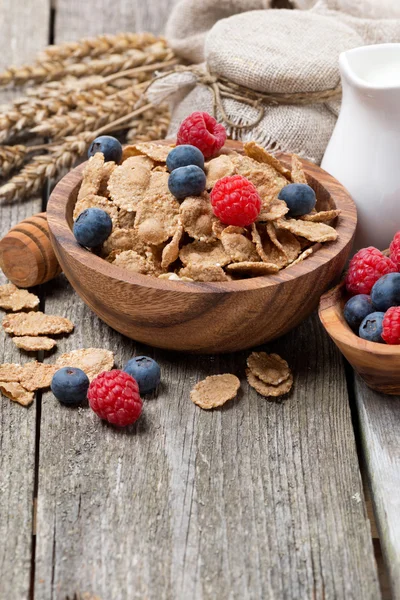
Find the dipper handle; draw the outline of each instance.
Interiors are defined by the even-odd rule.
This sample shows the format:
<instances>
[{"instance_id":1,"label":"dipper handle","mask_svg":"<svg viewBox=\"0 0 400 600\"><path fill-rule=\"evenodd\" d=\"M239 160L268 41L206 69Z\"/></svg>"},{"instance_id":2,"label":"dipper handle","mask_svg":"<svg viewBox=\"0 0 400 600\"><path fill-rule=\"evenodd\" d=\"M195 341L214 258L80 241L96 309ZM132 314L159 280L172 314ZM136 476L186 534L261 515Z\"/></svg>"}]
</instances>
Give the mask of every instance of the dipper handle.
<instances>
[{"instance_id":1,"label":"dipper handle","mask_svg":"<svg viewBox=\"0 0 400 600\"><path fill-rule=\"evenodd\" d=\"M62 272L51 244L47 221L46 213L40 213L24 220L10 230L0 242L0 266L7 278L18 287L29 288L47 282Z\"/></svg>"}]
</instances>

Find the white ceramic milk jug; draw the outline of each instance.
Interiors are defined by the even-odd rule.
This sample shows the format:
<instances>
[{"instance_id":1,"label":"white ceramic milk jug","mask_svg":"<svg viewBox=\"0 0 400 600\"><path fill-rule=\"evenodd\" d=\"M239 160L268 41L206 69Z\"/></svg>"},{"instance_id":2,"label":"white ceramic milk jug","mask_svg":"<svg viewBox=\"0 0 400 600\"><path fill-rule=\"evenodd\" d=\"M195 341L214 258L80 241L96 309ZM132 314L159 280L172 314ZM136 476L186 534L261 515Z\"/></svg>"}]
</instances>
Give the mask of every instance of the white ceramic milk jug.
<instances>
[{"instance_id":1,"label":"white ceramic milk jug","mask_svg":"<svg viewBox=\"0 0 400 600\"><path fill-rule=\"evenodd\" d=\"M352 49L341 54L339 58L343 92L342 106L338 120L321 165L347 188L356 203L358 211L358 222L354 250L373 245L383 250L388 247L394 233L400 229L400 44L381 44Z\"/></svg>"}]
</instances>

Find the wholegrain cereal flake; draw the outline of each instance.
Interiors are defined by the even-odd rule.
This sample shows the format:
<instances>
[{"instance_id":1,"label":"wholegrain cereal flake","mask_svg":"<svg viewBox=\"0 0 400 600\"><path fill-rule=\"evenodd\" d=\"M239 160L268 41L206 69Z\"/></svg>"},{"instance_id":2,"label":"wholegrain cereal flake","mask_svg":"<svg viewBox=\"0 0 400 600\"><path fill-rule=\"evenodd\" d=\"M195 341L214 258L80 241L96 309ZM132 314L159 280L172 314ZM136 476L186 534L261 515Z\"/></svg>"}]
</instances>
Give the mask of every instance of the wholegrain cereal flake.
<instances>
[{"instance_id":1,"label":"wholegrain cereal flake","mask_svg":"<svg viewBox=\"0 0 400 600\"><path fill-rule=\"evenodd\" d=\"M40 363L36 361L31 362L23 365L23 370L20 382L23 387L29 391L33 391L50 387L51 381L55 373L58 369L57 365Z\"/></svg>"},{"instance_id":2,"label":"wholegrain cereal flake","mask_svg":"<svg viewBox=\"0 0 400 600\"><path fill-rule=\"evenodd\" d=\"M121 267L133 272L141 274L154 274L154 265L145 257L141 255L137 252L133 250L126 250L116 255L113 264L117 266Z\"/></svg>"},{"instance_id":3,"label":"wholegrain cereal flake","mask_svg":"<svg viewBox=\"0 0 400 600\"><path fill-rule=\"evenodd\" d=\"M250 369L246 369L246 374L248 383L252 387L261 395L267 397L278 397L287 394L291 390L293 383L293 376L290 374L288 378L278 385L274 385L268 384L263 381L254 374Z\"/></svg>"},{"instance_id":4,"label":"wholegrain cereal flake","mask_svg":"<svg viewBox=\"0 0 400 600\"><path fill-rule=\"evenodd\" d=\"M293 266L303 261L309 256L313 253L314 249L311 247L303 251L295 260L291 262L288 266L289 267Z\"/></svg>"},{"instance_id":5,"label":"wholegrain cereal flake","mask_svg":"<svg viewBox=\"0 0 400 600\"><path fill-rule=\"evenodd\" d=\"M66 318L57 316L47 315L41 312L32 312L8 314L3 318L3 327L6 332L19 336L33 336L54 334L69 333L73 330L74 326L72 322Z\"/></svg>"},{"instance_id":6,"label":"wholegrain cereal flake","mask_svg":"<svg viewBox=\"0 0 400 600\"><path fill-rule=\"evenodd\" d=\"M269 153L264 148L253 141L249 141L244 144L244 150L246 155L261 163L265 163L269 165L279 173L283 176L290 181L291 179L291 174L289 170L275 157Z\"/></svg>"},{"instance_id":7,"label":"wholegrain cereal flake","mask_svg":"<svg viewBox=\"0 0 400 600\"><path fill-rule=\"evenodd\" d=\"M259 214L257 218L257 222L270 221L274 221L285 216L289 211L288 207L284 201L279 199L275 199L267 209L262 209Z\"/></svg>"},{"instance_id":8,"label":"wholegrain cereal flake","mask_svg":"<svg viewBox=\"0 0 400 600\"><path fill-rule=\"evenodd\" d=\"M34 397L34 393L25 389L20 383L14 382L10 382L0 381L0 389L1 393L13 401L17 402L23 406L29 406L33 401Z\"/></svg>"},{"instance_id":9,"label":"wholegrain cereal flake","mask_svg":"<svg viewBox=\"0 0 400 600\"><path fill-rule=\"evenodd\" d=\"M5 363L0 365L0 381L5 382L19 382L21 379L23 371L22 365L13 363Z\"/></svg>"},{"instance_id":10,"label":"wholegrain cereal flake","mask_svg":"<svg viewBox=\"0 0 400 600\"><path fill-rule=\"evenodd\" d=\"M161 264L162 269L167 269L169 266L171 264L177 260L179 256L179 245L184 231L181 223L179 222L178 226L171 241L166 245L162 251L162 255Z\"/></svg>"},{"instance_id":11,"label":"wholegrain cereal flake","mask_svg":"<svg viewBox=\"0 0 400 600\"><path fill-rule=\"evenodd\" d=\"M152 142L143 142L137 144L134 146L138 152L148 157L157 162L166 162L169 152L173 149L174 145L160 144Z\"/></svg>"},{"instance_id":12,"label":"wholegrain cereal flake","mask_svg":"<svg viewBox=\"0 0 400 600\"><path fill-rule=\"evenodd\" d=\"M337 231L332 227L323 223L318 223L303 221L295 219L278 219L275 225L279 228L285 229L296 235L303 237L312 242L323 242L336 240L338 236Z\"/></svg>"},{"instance_id":13,"label":"wholegrain cereal flake","mask_svg":"<svg viewBox=\"0 0 400 600\"><path fill-rule=\"evenodd\" d=\"M113 231L109 237L104 243L102 249L102 256L109 256L114 250L117 253L128 250L133 250L143 255L149 248L139 237L136 230L132 229L122 229L118 228Z\"/></svg>"},{"instance_id":14,"label":"wholegrain cereal flake","mask_svg":"<svg viewBox=\"0 0 400 600\"><path fill-rule=\"evenodd\" d=\"M205 164L206 182L206 189L211 189L219 179L224 178L222 177L230 176L234 173L235 169L234 165L230 157L227 155L222 154L222 155L212 159Z\"/></svg>"},{"instance_id":15,"label":"wholegrain cereal flake","mask_svg":"<svg viewBox=\"0 0 400 600\"><path fill-rule=\"evenodd\" d=\"M114 365L114 356L112 352L105 349L93 348L75 350L64 354L59 357L56 362L57 369L64 367L69 367L78 368L84 371L88 377L90 381L102 372L111 370Z\"/></svg>"},{"instance_id":16,"label":"wholegrain cereal flake","mask_svg":"<svg viewBox=\"0 0 400 600\"><path fill-rule=\"evenodd\" d=\"M292 156L291 171L291 178L294 183L308 184L307 179L303 169L302 164L297 155L293 154Z\"/></svg>"},{"instance_id":17,"label":"wholegrain cereal flake","mask_svg":"<svg viewBox=\"0 0 400 600\"><path fill-rule=\"evenodd\" d=\"M117 207L108 200L102 196L91 194L77 201L74 210L73 217L75 221L81 213L85 210L91 208L98 208L107 212L112 220L114 227L118 222L118 211Z\"/></svg>"},{"instance_id":18,"label":"wholegrain cereal flake","mask_svg":"<svg viewBox=\"0 0 400 600\"><path fill-rule=\"evenodd\" d=\"M190 264L179 271L179 277L182 281L211 282L225 282L229 281L229 278L221 266L211 265L204 266L201 264Z\"/></svg>"},{"instance_id":19,"label":"wholegrain cereal flake","mask_svg":"<svg viewBox=\"0 0 400 600\"><path fill-rule=\"evenodd\" d=\"M13 337L12 340L15 345L19 348L26 351L39 351L41 350L48 351L54 348L57 344L56 340L47 337L33 336L24 336L20 337Z\"/></svg>"},{"instance_id":20,"label":"wholegrain cereal flake","mask_svg":"<svg viewBox=\"0 0 400 600\"><path fill-rule=\"evenodd\" d=\"M226 268L228 272L236 274L236 273L240 274L242 273L253 276L259 276L276 273L280 270L279 266L273 263L263 262L248 262L233 263L228 265Z\"/></svg>"},{"instance_id":21,"label":"wholegrain cereal flake","mask_svg":"<svg viewBox=\"0 0 400 600\"><path fill-rule=\"evenodd\" d=\"M89 195L96 195L100 188L103 176L104 156L102 153L98 152L89 159L83 171L83 177L81 187L80 187L77 200L79 201Z\"/></svg>"},{"instance_id":22,"label":"wholegrain cereal flake","mask_svg":"<svg viewBox=\"0 0 400 600\"><path fill-rule=\"evenodd\" d=\"M129 212L135 211L139 203L145 196L150 180L150 170L144 166L140 165L128 167L123 163L114 170L109 179L108 184L108 188L110 196L116 206Z\"/></svg>"},{"instance_id":23,"label":"wholegrain cereal flake","mask_svg":"<svg viewBox=\"0 0 400 600\"><path fill-rule=\"evenodd\" d=\"M0 285L0 307L5 310L18 311L25 309L35 309L39 304L39 298L25 289L20 289L11 283Z\"/></svg>"},{"instance_id":24,"label":"wholegrain cereal flake","mask_svg":"<svg viewBox=\"0 0 400 600\"><path fill-rule=\"evenodd\" d=\"M175 234L179 223L179 212L180 206L178 202L169 192L165 192L162 196L156 196L152 197L148 196L139 204L135 221L135 228L137 229L139 237L146 243L151 244L158 245L166 241Z\"/></svg>"},{"instance_id":25,"label":"wholegrain cereal flake","mask_svg":"<svg viewBox=\"0 0 400 600\"><path fill-rule=\"evenodd\" d=\"M221 241L218 240L210 243L195 241L185 246L180 250L179 257L184 265L201 265L202 267L213 266L217 266L222 267L228 264L231 260L227 253L225 251Z\"/></svg>"},{"instance_id":26,"label":"wholegrain cereal flake","mask_svg":"<svg viewBox=\"0 0 400 600\"><path fill-rule=\"evenodd\" d=\"M109 197L108 184L109 178L110 176L117 166L115 162L111 161L104 162L102 169L102 174L99 189L97 193L99 196Z\"/></svg>"},{"instance_id":27,"label":"wholegrain cereal flake","mask_svg":"<svg viewBox=\"0 0 400 600\"><path fill-rule=\"evenodd\" d=\"M180 218L185 231L192 237L197 240L207 242L215 240L216 235L213 230L213 226L221 222L214 216L211 204L207 193L200 197L188 197L180 204Z\"/></svg>"},{"instance_id":28,"label":"wholegrain cereal flake","mask_svg":"<svg viewBox=\"0 0 400 600\"><path fill-rule=\"evenodd\" d=\"M122 163L125 167L128 166L129 168L133 166L142 166L150 170L154 167L155 164L153 160L147 156L139 154L129 155L128 149L133 147L129 147L124 148L122 158Z\"/></svg>"},{"instance_id":29,"label":"wholegrain cereal flake","mask_svg":"<svg viewBox=\"0 0 400 600\"><path fill-rule=\"evenodd\" d=\"M256 262L260 260L255 245L242 233L230 232L228 227L221 233L221 242L226 253L233 262Z\"/></svg>"},{"instance_id":30,"label":"wholegrain cereal flake","mask_svg":"<svg viewBox=\"0 0 400 600\"><path fill-rule=\"evenodd\" d=\"M338 209L333 209L331 210L323 211L307 214L299 218L302 220L310 222L328 222L334 219L340 215L341 211Z\"/></svg>"},{"instance_id":31,"label":"wholegrain cereal flake","mask_svg":"<svg viewBox=\"0 0 400 600\"><path fill-rule=\"evenodd\" d=\"M190 393L191 400L200 407L206 410L221 406L231 399L235 398L240 387L240 381L235 375L229 374L225 374L221 375L212 375L197 383Z\"/></svg>"},{"instance_id":32,"label":"wholegrain cereal flake","mask_svg":"<svg viewBox=\"0 0 400 600\"><path fill-rule=\"evenodd\" d=\"M277 354L268 354L265 352L254 352L247 358L247 365L251 372L265 383L272 385L278 385L289 378L290 374L290 370L287 362Z\"/></svg>"}]
</instances>

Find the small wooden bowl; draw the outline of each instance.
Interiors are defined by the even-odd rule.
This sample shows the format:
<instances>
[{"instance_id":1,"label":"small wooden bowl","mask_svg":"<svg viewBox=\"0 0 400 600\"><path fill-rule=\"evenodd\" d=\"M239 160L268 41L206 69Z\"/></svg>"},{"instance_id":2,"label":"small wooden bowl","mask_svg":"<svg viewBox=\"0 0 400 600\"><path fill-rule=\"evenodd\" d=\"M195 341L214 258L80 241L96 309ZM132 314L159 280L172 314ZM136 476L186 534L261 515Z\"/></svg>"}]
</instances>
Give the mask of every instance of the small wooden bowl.
<instances>
[{"instance_id":1,"label":"small wooden bowl","mask_svg":"<svg viewBox=\"0 0 400 600\"><path fill-rule=\"evenodd\" d=\"M345 303L344 290L344 282L324 294L321 298L319 306L319 316L322 323L327 332L341 352L370 388L386 394L396 395L400 394L400 346L386 345L364 340L356 335L347 324L343 315L343 308Z\"/></svg>"},{"instance_id":2,"label":"small wooden bowl","mask_svg":"<svg viewBox=\"0 0 400 600\"><path fill-rule=\"evenodd\" d=\"M303 161L309 182L318 195L318 209L339 208L342 212L337 224L338 240L321 246L316 252L304 261L277 274L224 283L188 283L157 279L150 276L135 274L109 263L78 245L72 233L73 211L81 181L83 164L73 170L58 183L50 198L47 210L48 223L55 252L65 274L79 295L100 318L113 328L131 338L154 346L174 350L213 353L241 350L277 338L297 325L317 307L320 296L332 282L340 276L350 252L357 220L355 206L348 192L332 177L314 164ZM228 142L229 148L241 151L242 145L237 142ZM283 155L281 159L286 165L290 166L290 157Z\"/></svg>"}]
</instances>

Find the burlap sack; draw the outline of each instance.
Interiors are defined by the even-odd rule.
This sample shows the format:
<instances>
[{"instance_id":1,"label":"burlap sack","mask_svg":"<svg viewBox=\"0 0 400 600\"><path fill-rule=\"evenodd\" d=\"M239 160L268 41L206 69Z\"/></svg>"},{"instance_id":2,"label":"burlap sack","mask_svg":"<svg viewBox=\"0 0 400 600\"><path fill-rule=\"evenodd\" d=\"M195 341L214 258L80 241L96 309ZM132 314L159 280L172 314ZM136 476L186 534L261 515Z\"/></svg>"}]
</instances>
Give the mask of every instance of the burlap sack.
<instances>
[{"instance_id":1,"label":"burlap sack","mask_svg":"<svg viewBox=\"0 0 400 600\"><path fill-rule=\"evenodd\" d=\"M223 78L252 90L277 94L318 93L336 89L339 83L338 58L341 51L371 43L400 41L400 18L376 19L376 0L357 1L357 9L353 0L320 0L311 10L248 10L252 8L268 7L271 0L204 0L201 4L196 0L183 0L173 13L167 28L167 35L176 52L186 58L194 58L189 48L193 48L198 61L205 57L207 70L218 78ZM339 107L338 101L297 105L264 106L264 116L255 127L240 130L237 126L251 124L258 116L258 110L246 103L229 98L223 98L223 107L231 126L227 127L230 137L245 140L254 139L270 149L295 152L319 163L332 133ZM174 110L169 134L174 135L181 121L195 109L213 113L213 96L208 85L196 84L196 77L186 73L172 76L155 84L151 92L153 100L160 100L169 95ZM400 10L396 0L381 0L385 17L399 17ZM216 116L223 122L223 115L220 109ZM211 27L205 37L204 46L202 41L207 27ZM197 47L192 41L198 34ZM371 18L361 18L365 13Z\"/></svg>"}]
</instances>

